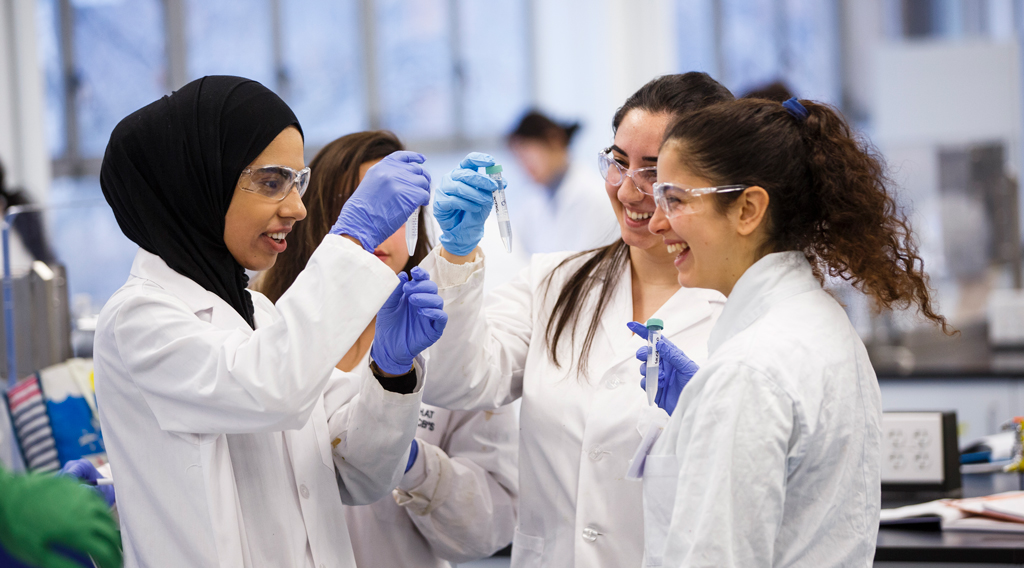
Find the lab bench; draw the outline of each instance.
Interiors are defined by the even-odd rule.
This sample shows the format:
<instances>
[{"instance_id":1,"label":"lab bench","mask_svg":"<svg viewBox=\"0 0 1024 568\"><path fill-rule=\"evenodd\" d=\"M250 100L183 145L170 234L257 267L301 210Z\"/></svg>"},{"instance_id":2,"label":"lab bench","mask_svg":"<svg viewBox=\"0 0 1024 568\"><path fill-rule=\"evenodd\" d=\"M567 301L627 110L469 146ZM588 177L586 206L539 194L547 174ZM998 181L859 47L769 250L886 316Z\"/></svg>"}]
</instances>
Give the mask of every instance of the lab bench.
<instances>
[{"instance_id":1,"label":"lab bench","mask_svg":"<svg viewBox=\"0 0 1024 568\"><path fill-rule=\"evenodd\" d=\"M955 566L962 567L996 567L1005 566L1024 567L1024 534L1011 534L988 532L952 532L907 530L882 527L879 531L874 564L875 568L898 568ZM975 497L1021 489L1021 481L1018 474L992 473L988 474L966 474L962 476L964 497ZM883 509L908 504L904 501L896 502L883 500Z\"/></svg>"}]
</instances>

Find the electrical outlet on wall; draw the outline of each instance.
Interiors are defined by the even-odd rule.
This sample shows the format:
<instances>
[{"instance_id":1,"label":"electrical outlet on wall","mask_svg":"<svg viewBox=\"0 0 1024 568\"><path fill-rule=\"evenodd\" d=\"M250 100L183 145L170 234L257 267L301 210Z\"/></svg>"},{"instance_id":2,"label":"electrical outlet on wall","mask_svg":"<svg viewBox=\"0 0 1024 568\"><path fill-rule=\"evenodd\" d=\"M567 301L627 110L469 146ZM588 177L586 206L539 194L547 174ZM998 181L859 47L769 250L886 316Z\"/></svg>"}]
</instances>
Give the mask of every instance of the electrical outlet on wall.
<instances>
[{"instance_id":1,"label":"electrical outlet on wall","mask_svg":"<svg viewBox=\"0 0 1024 568\"><path fill-rule=\"evenodd\" d=\"M957 449L955 413L931 412L885 412L882 417L881 478L883 489L951 489L960 487L959 464L959 453Z\"/></svg>"},{"instance_id":2,"label":"electrical outlet on wall","mask_svg":"<svg viewBox=\"0 0 1024 568\"><path fill-rule=\"evenodd\" d=\"M884 413L882 423L882 474L882 482L942 483L943 477L942 414L935 412L909 412L905 413Z\"/></svg>"}]
</instances>

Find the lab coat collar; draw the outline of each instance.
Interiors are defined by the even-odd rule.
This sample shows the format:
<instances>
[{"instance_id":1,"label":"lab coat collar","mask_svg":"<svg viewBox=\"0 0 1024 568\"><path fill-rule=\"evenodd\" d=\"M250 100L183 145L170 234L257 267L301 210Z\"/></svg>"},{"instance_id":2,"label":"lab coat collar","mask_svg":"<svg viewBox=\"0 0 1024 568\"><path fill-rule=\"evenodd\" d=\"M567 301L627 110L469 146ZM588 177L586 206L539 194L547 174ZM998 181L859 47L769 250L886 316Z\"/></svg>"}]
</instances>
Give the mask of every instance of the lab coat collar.
<instances>
[{"instance_id":1,"label":"lab coat collar","mask_svg":"<svg viewBox=\"0 0 1024 568\"><path fill-rule=\"evenodd\" d=\"M217 295L207 290L191 279L173 270L162 258L139 247L129 274L158 286L185 303L192 312L198 314L204 311L211 311L210 323L224 329L237 328L251 333L252 330L248 324L233 308Z\"/></svg>"},{"instance_id":2,"label":"lab coat collar","mask_svg":"<svg viewBox=\"0 0 1024 568\"><path fill-rule=\"evenodd\" d=\"M787 251L764 256L747 269L737 282L726 302L722 314L710 333L709 342L709 355L714 353L723 343L750 325L775 304L795 295L819 289L821 285L813 274L810 264L802 252L794 251Z\"/></svg>"},{"instance_id":3,"label":"lab coat collar","mask_svg":"<svg viewBox=\"0 0 1024 568\"><path fill-rule=\"evenodd\" d=\"M662 319L665 325L662 336L670 340L687 329L713 315L716 304L721 305L726 300L719 292L707 289L689 288L680 288L650 317ZM626 326L626 322L632 321L633 311L631 281L631 267L627 262L627 269L621 272L615 291L601 321L606 333L615 347L614 360L607 368L633 358L639 345L638 341Z\"/></svg>"}]
</instances>

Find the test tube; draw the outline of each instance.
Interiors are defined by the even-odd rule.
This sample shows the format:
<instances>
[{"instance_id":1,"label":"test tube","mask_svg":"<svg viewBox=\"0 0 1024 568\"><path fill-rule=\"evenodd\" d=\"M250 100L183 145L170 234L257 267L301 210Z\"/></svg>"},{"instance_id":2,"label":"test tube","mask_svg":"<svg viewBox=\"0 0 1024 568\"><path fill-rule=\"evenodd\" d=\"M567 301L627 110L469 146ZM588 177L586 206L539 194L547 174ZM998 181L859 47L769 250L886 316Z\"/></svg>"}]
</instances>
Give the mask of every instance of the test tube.
<instances>
[{"instance_id":1,"label":"test tube","mask_svg":"<svg viewBox=\"0 0 1024 568\"><path fill-rule=\"evenodd\" d=\"M405 230L406 230L405 237L408 253L411 257L415 251L418 239L419 212L421 208L417 207L410 216L406 223Z\"/></svg>"},{"instance_id":2,"label":"test tube","mask_svg":"<svg viewBox=\"0 0 1024 568\"><path fill-rule=\"evenodd\" d=\"M646 391L650 405L654 406L658 387L658 380L660 356L656 348L657 341L661 336L661 332L664 326L662 319L652 318L645 323L648 331L648 352L646 364Z\"/></svg>"},{"instance_id":3,"label":"test tube","mask_svg":"<svg viewBox=\"0 0 1024 568\"><path fill-rule=\"evenodd\" d=\"M512 247L512 233L506 201L504 188L505 188L501 173L503 169L501 165L496 164L492 166L486 167L486 174L498 184L499 189L493 192L492 196L495 206L495 210L501 238L507 253L511 253Z\"/></svg>"}]
</instances>

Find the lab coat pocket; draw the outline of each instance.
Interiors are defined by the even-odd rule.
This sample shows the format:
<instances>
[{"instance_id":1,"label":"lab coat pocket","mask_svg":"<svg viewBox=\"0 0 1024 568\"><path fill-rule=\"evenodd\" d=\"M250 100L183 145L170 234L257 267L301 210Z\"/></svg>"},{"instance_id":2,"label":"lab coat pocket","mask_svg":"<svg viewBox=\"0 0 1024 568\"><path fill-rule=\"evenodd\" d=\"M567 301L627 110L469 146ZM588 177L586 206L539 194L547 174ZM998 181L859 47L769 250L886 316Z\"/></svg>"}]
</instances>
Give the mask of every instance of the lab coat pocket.
<instances>
[{"instance_id":1,"label":"lab coat pocket","mask_svg":"<svg viewBox=\"0 0 1024 568\"><path fill-rule=\"evenodd\" d=\"M643 478L643 495L646 566L653 567L661 566L673 510L678 481L679 465L675 455L649 455L646 460Z\"/></svg>"},{"instance_id":2,"label":"lab coat pocket","mask_svg":"<svg viewBox=\"0 0 1024 568\"><path fill-rule=\"evenodd\" d=\"M325 466L333 470L334 466L332 454L330 435L326 414L323 395L321 395L312 412L311 419L320 455Z\"/></svg>"},{"instance_id":3,"label":"lab coat pocket","mask_svg":"<svg viewBox=\"0 0 1024 568\"><path fill-rule=\"evenodd\" d=\"M542 563L544 546L544 538L523 534L517 526L514 535L512 545L512 552L510 565L515 568L538 567L542 567Z\"/></svg>"}]
</instances>

